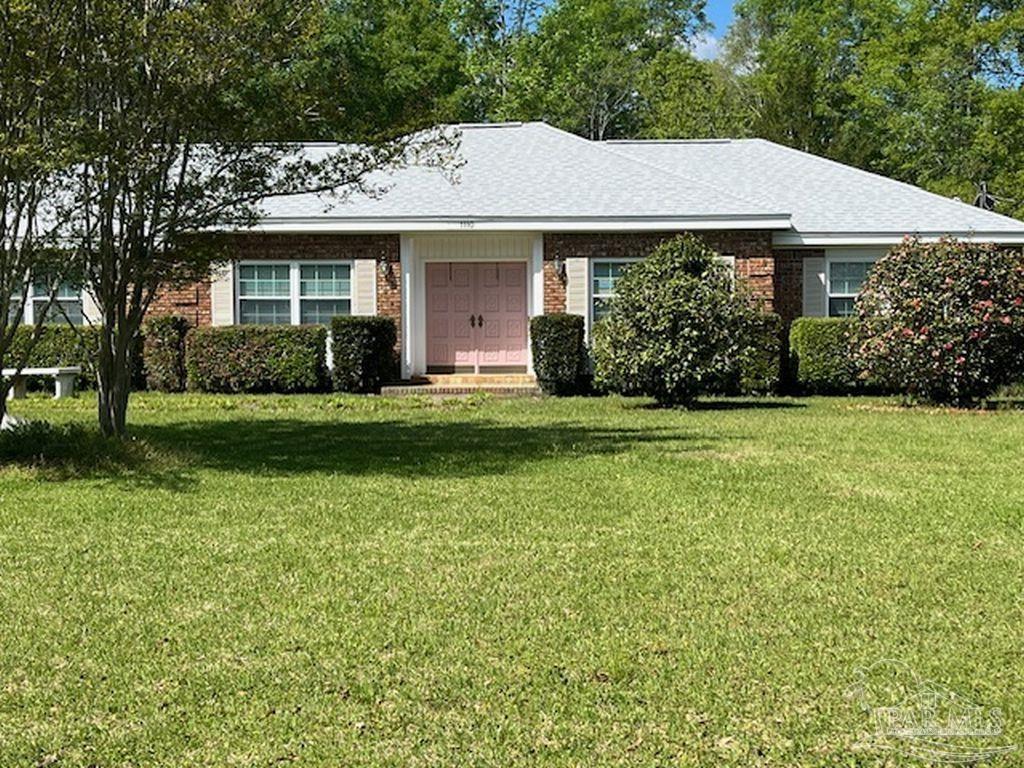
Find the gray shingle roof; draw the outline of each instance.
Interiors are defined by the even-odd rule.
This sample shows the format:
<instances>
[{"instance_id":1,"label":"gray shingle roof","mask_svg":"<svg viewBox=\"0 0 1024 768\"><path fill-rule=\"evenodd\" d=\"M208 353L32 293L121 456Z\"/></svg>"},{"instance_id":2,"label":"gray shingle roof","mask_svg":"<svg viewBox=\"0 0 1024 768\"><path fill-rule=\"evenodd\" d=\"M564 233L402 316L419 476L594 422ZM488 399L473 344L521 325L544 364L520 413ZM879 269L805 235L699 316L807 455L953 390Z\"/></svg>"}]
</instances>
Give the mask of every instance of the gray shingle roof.
<instances>
[{"instance_id":1,"label":"gray shingle roof","mask_svg":"<svg viewBox=\"0 0 1024 768\"><path fill-rule=\"evenodd\" d=\"M943 234L996 233L1024 234L1024 223L846 165L760 139L737 140L664 142L610 142L606 145L626 156L714 185L723 190L789 211L795 231L807 236L821 233L870 234Z\"/></svg>"},{"instance_id":2,"label":"gray shingle roof","mask_svg":"<svg viewBox=\"0 0 1024 768\"><path fill-rule=\"evenodd\" d=\"M598 225L627 229L634 225L680 227L699 222L704 226L742 226L776 230L776 241L827 234L852 240L868 235L898 238L908 234L987 234L1024 239L1024 224L911 186L763 140L592 142L539 122L458 126L461 164L454 179L435 168L415 167L374 175L371 182L388 188L382 196L355 195L340 203L309 195L265 201L266 225L305 222L325 226L359 223L367 228L394 229L397 221L413 228L418 223L446 224L473 222L497 228L512 222L538 229ZM304 150L312 154L333 151L334 145L309 145Z\"/></svg>"},{"instance_id":3,"label":"gray shingle roof","mask_svg":"<svg viewBox=\"0 0 1024 768\"><path fill-rule=\"evenodd\" d=\"M510 219L678 219L682 224L688 219L767 217L789 219L781 209L738 196L715 186L650 167L608 147L540 123L507 124L459 126L461 166L456 172L457 182L453 184L440 170L423 167L406 168L391 174L376 174L370 182L386 184L390 191L377 198L354 196L325 211L325 202L312 195L267 200L263 207L270 218L299 217L369 219L375 218L481 220ZM316 145L305 148L311 154L330 151L330 147Z\"/></svg>"}]
</instances>

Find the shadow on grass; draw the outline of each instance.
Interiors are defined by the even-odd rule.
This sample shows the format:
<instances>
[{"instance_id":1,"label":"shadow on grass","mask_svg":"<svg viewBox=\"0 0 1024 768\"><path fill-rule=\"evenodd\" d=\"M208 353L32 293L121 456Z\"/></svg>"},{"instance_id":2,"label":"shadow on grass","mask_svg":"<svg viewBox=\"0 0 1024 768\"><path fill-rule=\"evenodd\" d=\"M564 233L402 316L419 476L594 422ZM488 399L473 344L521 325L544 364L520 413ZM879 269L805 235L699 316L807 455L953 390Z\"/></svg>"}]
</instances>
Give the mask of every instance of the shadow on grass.
<instances>
[{"instance_id":1,"label":"shadow on grass","mask_svg":"<svg viewBox=\"0 0 1024 768\"><path fill-rule=\"evenodd\" d=\"M298 475L306 473L334 473L358 476L381 475L404 477L472 477L508 472L529 463L557 457L577 457L622 453L642 443L671 443L673 451L688 443L691 450L706 449L711 440L666 429L596 428L573 423L517 426L488 421L422 422L393 420L365 422L317 422L261 419L200 422L140 426L135 432L158 451L177 452L189 466L255 474Z\"/></svg>"},{"instance_id":2,"label":"shadow on grass","mask_svg":"<svg viewBox=\"0 0 1024 768\"><path fill-rule=\"evenodd\" d=\"M805 403L782 399L777 400L762 398L756 399L715 399L699 400L686 409L679 409L698 412L703 411L727 411L803 409L807 407ZM646 410L674 410L669 406L664 406L651 402L645 402L630 407Z\"/></svg>"},{"instance_id":3,"label":"shadow on grass","mask_svg":"<svg viewBox=\"0 0 1024 768\"><path fill-rule=\"evenodd\" d=\"M193 483L174 457L154 451L146 442L133 439L123 441L105 438L97 429L77 424L54 425L40 421L32 421L0 433L0 467L15 467L31 471L38 480L61 481L76 479L126 479L146 485L185 491Z\"/></svg>"}]
</instances>

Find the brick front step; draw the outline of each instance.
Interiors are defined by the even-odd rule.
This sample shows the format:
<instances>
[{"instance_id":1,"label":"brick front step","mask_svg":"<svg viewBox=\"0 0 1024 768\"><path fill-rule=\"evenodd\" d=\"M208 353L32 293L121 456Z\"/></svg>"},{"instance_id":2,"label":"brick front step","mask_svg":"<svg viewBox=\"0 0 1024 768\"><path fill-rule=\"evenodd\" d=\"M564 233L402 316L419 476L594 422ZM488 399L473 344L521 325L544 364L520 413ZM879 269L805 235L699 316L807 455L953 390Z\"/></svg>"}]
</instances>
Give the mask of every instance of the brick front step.
<instances>
[{"instance_id":1,"label":"brick front step","mask_svg":"<svg viewBox=\"0 0 1024 768\"><path fill-rule=\"evenodd\" d=\"M444 396L467 395L482 392L505 397L517 397L536 396L542 394L533 375L432 375L423 377L418 377L408 382L382 387L381 395L387 396L427 395L432 396Z\"/></svg>"},{"instance_id":2,"label":"brick front step","mask_svg":"<svg viewBox=\"0 0 1024 768\"><path fill-rule=\"evenodd\" d=\"M536 376L527 374L430 374L414 377L409 383L423 385L468 387L475 386L536 386Z\"/></svg>"},{"instance_id":3,"label":"brick front step","mask_svg":"<svg viewBox=\"0 0 1024 768\"><path fill-rule=\"evenodd\" d=\"M532 397L541 395L541 389L536 386L497 386L491 385L461 386L417 385L394 385L381 388L381 395L389 397L414 396L462 396L480 393L486 393L500 397Z\"/></svg>"}]
</instances>

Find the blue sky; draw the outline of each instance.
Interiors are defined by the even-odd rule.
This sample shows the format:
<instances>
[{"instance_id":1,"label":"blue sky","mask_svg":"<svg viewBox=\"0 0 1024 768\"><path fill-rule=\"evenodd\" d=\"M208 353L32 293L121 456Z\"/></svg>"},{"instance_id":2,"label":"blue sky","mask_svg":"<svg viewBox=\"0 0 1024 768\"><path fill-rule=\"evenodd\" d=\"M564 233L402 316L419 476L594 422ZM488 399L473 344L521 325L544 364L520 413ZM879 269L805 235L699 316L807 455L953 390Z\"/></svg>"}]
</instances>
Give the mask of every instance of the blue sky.
<instances>
[{"instance_id":1,"label":"blue sky","mask_svg":"<svg viewBox=\"0 0 1024 768\"><path fill-rule=\"evenodd\" d=\"M694 46L694 53L701 58L715 58L718 54L719 41L727 30L733 16L733 0L708 0L706 7L707 16L714 26L712 32L702 40L696 42Z\"/></svg>"},{"instance_id":2,"label":"blue sky","mask_svg":"<svg viewBox=\"0 0 1024 768\"><path fill-rule=\"evenodd\" d=\"M715 26L715 31L716 37L724 34L733 16L732 8L733 4L733 0L708 0L706 9L709 19Z\"/></svg>"}]
</instances>

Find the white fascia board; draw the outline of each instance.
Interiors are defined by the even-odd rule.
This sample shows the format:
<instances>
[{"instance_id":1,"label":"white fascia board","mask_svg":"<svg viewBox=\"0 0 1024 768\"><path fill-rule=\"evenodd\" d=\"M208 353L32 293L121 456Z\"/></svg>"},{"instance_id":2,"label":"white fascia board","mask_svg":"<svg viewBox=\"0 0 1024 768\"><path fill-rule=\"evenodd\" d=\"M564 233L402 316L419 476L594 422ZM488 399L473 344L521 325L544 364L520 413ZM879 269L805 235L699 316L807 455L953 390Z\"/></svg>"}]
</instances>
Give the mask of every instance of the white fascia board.
<instances>
[{"instance_id":1,"label":"white fascia board","mask_svg":"<svg viewBox=\"0 0 1024 768\"><path fill-rule=\"evenodd\" d=\"M775 230L791 228L790 217L783 215L742 217L662 218L644 217L606 218L602 217L561 219L555 218L497 218L477 219L397 218L365 219L299 218L266 218L253 227L242 231L254 233L352 233L395 232L403 233L444 232L537 232L653 231L698 230Z\"/></svg>"},{"instance_id":2,"label":"white fascia board","mask_svg":"<svg viewBox=\"0 0 1024 768\"><path fill-rule=\"evenodd\" d=\"M777 247L828 247L851 246L893 246L903 241L909 235L901 233L823 233L775 232L773 236L773 245ZM992 242L1009 245L1024 244L1024 230L1017 232L983 232L979 231L961 232L944 232L910 233L924 242L935 242L944 237L953 237L963 240L979 242Z\"/></svg>"}]
</instances>

